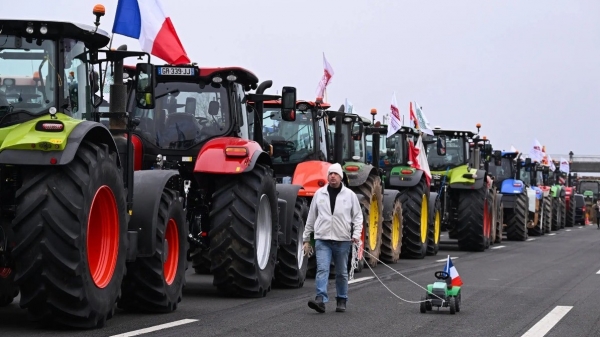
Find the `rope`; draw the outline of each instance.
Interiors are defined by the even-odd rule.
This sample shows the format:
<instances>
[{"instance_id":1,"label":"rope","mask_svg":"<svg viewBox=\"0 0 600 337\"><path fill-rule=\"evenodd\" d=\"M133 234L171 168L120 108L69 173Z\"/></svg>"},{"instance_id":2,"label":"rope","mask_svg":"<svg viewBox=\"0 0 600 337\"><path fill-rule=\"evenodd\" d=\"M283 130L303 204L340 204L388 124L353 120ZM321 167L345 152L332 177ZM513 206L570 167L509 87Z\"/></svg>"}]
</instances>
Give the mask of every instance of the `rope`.
<instances>
[{"instance_id":1,"label":"rope","mask_svg":"<svg viewBox=\"0 0 600 337\"><path fill-rule=\"evenodd\" d=\"M380 263L399 275L406 279L425 291L441 300L443 306L445 300L437 295L432 293L429 293L427 289L418 284L409 278L393 268L389 266L365 250L363 250L363 254L365 253L376 259ZM373 270L369 264L365 262L365 263L380 283L394 296L402 301L413 304L416 304L424 302L431 302L431 299L416 301L407 300L402 298L396 294L387 286L383 282L379 277ZM353 279L354 269L358 267L358 260L356 257L359 247L359 243L352 244L352 268L349 275L349 279Z\"/></svg>"}]
</instances>

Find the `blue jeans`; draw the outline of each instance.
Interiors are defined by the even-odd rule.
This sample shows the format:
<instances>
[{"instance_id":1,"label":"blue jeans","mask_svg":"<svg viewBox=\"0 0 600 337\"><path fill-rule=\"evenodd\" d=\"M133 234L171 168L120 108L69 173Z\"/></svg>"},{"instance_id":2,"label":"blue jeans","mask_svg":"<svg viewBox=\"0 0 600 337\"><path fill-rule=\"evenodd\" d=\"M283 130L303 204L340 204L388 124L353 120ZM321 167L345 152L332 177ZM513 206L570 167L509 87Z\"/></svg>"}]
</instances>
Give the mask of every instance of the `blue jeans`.
<instances>
[{"instance_id":1,"label":"blue jeans","mask_svg":"<svg viewBox=\"0 0 600 337\"><path fill-rule=\"evenodd\" d=\"M349 254L352 241L350 241L315 240L316 256L317 262L316 287L317 296L322 296L324 303L328 302L327 288L332 258L335 265L335 270L336 274L335 281L337 294L337 298L347 299L348 287L348 272L347 267Z\"/></svg>"}]
</instances>

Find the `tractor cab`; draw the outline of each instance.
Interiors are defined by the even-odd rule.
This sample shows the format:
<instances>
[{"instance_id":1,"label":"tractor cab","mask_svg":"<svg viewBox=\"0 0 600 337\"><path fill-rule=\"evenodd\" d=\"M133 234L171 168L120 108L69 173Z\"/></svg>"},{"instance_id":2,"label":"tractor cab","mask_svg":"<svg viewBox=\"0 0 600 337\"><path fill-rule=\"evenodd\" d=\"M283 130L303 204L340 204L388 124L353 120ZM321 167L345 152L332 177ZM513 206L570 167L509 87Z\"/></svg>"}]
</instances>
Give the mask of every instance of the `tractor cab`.
<instances>
[{"instance_id":1,"label":"tractor cab","mask_svg":"<svg viewBox=\"0 0 600 337\"><path fill-rule=\"evenodd\" d=\"M309 160L328 161L327 138L319 136L325 133L326 127L324 122L325 110L331 106L327 103L303 101L296 101L296 117L295 121L283 120L280 100L264 101L262 131L265 143L272 147L272 162L278 179L284 176L292 176L298 164Z\"/></svg>"},{"instance_id":2,"label":"tractor cab","mask_svg":"<svg viewBox=\"0 0 600 337\"><path fill-rule=\"evenodd\" d=\"M91 116L93 107L88 96L99 91L98 75L90 71L90 62L88 52L97 50L107 45L110 39L108 34L96 27L66 22L19 20L2 20L0 32L0 126L4 127L24 122L45 115L60 112L77 119L84 119Z\"/></svg>"},{"instance_id":3,"label":"tractor cab","mask_svg":"<svg viewBox=\"0 0 600 337\"><path fill-rule=\"evenodd\" d=\"M431 140L425 143L429 166L432 171L444 171L464 165L471 162L472 153L469 142L475 134L470 131L461 131L434 129L434 135ZM443 148L437 143L442 143L445 145L442 151L437 150Z\"/></svg>"}]
</instances>

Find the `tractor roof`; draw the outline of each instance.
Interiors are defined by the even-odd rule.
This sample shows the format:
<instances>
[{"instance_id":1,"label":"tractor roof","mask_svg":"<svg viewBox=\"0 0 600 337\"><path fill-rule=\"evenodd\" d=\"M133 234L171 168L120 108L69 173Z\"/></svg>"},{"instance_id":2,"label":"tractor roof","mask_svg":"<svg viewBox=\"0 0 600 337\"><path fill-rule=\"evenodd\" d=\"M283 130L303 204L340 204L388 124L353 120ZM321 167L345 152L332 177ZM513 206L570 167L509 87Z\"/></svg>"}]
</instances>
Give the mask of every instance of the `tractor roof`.
<instances>
[{"instance_id":1,"label":"tractor roof","mask_svg":"<svg viewBox=\"0 0 600 337\"><path fill-rule=\"evenodd\" d=\"M311 107L313 107L313 108L317 106L317 103L312 101L297 100L296 105L298 106L302 104L306 104ZM264 101L264 105L267 106L277 106L281 105L281 100L270 100L268 101ZM320 107L324 109L328 109L332 106L328 103L320 103Z\"/></svg>"},{"instance_id":2,"label":"tractor roof","mask_svg":"<svg viewBox=\"0 0 600 337\"><path fill-rule=\"evenodd\" d=\"M34 38L51 39L55 40L63 38L72 38L84 42L88 48L99 49L106 46L110 42L110 37L108 33L100 29L93 33L96 28L92 26L83 24L67 22L40 20L26 20L4 19L0 18L0 34L7 35L16 35L25 38L31 37ZM40 33L40 28L43 24L47 27L47 34ZM27 34L26 29L31 24L34 30L33 34Z\"/></svg>"},{"instance_id":3,"label":"tractor roof","mask_svg":"<svg viewBox=\"0 0 600 337\"><path fill-rule=\"evenodd\" d=\"M506 151L502 151L501 154L502 157L506 158L510 158L512 159L517 157L519 153L517 152Z\"/></svg>"},{"instance_id":4,"label":"tractor roof","mask_svg":"<svg viewBox=\"0 0 600 337\"><path fill-rule=\"evenodd\" d=\"M228 75L234 73L237 77L236 82L237 82L243 85L248 88L246 90L250 90L249 88L256 89L259 81L258 77L252 72L244 68L240 67L217 67L215 68L200 68L200 77L207 78L208 81L211 81L213 77L217 76L224 77Z\"/></svg>"},{"instance_id":5,"label":"tractor roof","mask_svg":"<svg viewBox=\"0 0 600 337\"><path fill-rule=\"evenodd\" d=\"M415 135L419 135L420 133L420 131L419 130L412 127L406 126L401 126L401 128L396 132L398 133L402 133ZM382 127L388 128L390 126L386 124L381 124L381 128Z\"/></svg>"},{"instance_id":6,"label":"tractor roof","mask_svg":"<svg viewBox=\"0 0 600 337\"><path fill-rule=\"evenodd\" d=\"M477 134L471 131L461 130L449 130L435 129L431 131L435 132L434 133L434 135L447 135L452 136L457 135L461 135L469 137L473 137Z\"/></svg>"}]
</instances>

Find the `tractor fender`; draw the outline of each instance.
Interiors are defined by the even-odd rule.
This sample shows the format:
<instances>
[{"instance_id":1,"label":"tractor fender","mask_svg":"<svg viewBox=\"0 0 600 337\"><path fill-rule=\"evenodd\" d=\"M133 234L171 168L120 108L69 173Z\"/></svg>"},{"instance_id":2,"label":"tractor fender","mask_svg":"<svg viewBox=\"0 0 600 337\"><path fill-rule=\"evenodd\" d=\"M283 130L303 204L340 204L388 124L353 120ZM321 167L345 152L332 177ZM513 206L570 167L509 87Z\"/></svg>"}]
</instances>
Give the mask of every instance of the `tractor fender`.
<instances>
[{"instance_id":1,"label":"tractor fender","mask_svg":"<svg viewBox=\"0 0 600 337\"><path fill-rule=\"evenodd\" d=\"M373 166L369 164L365 164L359 171L351 172L343 172L347 175L348 181L348 186L352 187L359 186L365 183L370 175L373 174L378 175L377 170Z\"/></svg>"},{"instance_id":2,"label":"tractor fender","mask_svg":"<svg viewBox=\"0 0 600 337\"><path fill-rule=\"evenodd\" d=\"M469 189L476 190L482 188L484 185L486 175L486 171L484 170L477 170L476 173L477 178L475 178L473 183L450 183L449 186L450 187L454 189Z\"/></svg>"},{"instance_id":3,"label":"tractor fender","mask_svg":"<svg viewBox=\"0 0 600 337\"><path fill-rule=\"evenodd\" d=\"M233 137L219 137L209 141L203 146L198 155L194 167L194 173L227 174L238 174L250 171L258 161L265 161L265 157L260 155L262 153L268 158L268 154L265 153L257 142L250 140ZM235 152L231 155L226 155L226 148L236 149L243 152ZM270 158L268 162L270 165Z\"/></svg>"},{"instance_id":4,"label":"tractor fender","mask_svg":"<svg viewBox=\"0 0 600 337\"><path fill-rule=\"evenodd\" d=\"M280 207L278 212L279 216L279 245L286 245L291 244L292 234L291 225L292 227L296 200L298 196L298 192L303 186L291 184L277 184L276 189L278 196L278 206L283 206L285 203L285 207Z\"/></svg>"},{"instance_id":5,"label":"tractor fender","mask_svg":"<svg viewBox=\"0 0 600 337\"><path fill-rule=\"evenodd\" d=\"M88 140L94 143L104 143L108 145L111 151L118 153L117 147L114 139L109 130L103 124L91 121L82 121L75 126L67 138L66 145L63 151L22 150L7 149L0 152L0 163L14 165L42 165L47 166L52 165L51 160L53 157L56 161L55 165L67 165L72 161L80 145L84 140ZM121 168L121 160L117 157L117 165Z\"/></svg>"},{"instance_id":6,"label":"tractor fender","mask_svg":"<svg viewBox=\"0 0 600 337\"><path fill-rule=\"evenodd\" d=\"M424 172L421 170L416 170L413 174L409 175L402 175L404 174L396 175L391 175L391 171L387 174L388 176L389 185L395 187L412 187L417 185L420 181L422 177Z\"/></svg>"},{"instance_id":7,"label":"tractor fender","mask_svg":"<svg viewBox=\"0 0 600 337\"><path fill-rule=\"evenodd\" d=\"M501 192L507 194L518 194L523 193L524 187L525 189L523 181L514 179L504 179L506 180L502 181L501 188Z\"/></svg>"},{"instance_id":8,"label":"tractor fender","mask_svg":"<svg viewBox=\"0 0 600 337\"><path fill-rule=\"evenodd\" d=\"M299 195L305 197L312 197L318 189L326 185L328 177L327 173L329 168L333 164L327 162L311 160L309 161L302 162L297 165L292 178L292 184L298 185L302 186L302 190L299 191Z\"/></svg>"},{"instance_id":9,"label":"tractor fender","mask_svg":"<svg viewBox=\"0 0 600 337\"><path fill-rule=\"evenodd\" d=\"M137 232L137 257L146 257L150 256L155 252L156 234L157 227L156 216L158 213L162 193L170 180L179 178L179 173L175 170L145 170L134 172L134 182L133 205L131 218L129 224L129 231ZM187 226L183 226L180 230L188 230Z\"/></svg>"},{"instance_id":10,"label":"tractor fender","mask_svg":"<svg viewBox=\"0 0 600 337\"><path fill-rule=\"evenodd\" d=\"M393 211L394 207L394 203L399 194L399 190L389 189L384 189L383 198L383 221L392 221Z\"/></svg>"}]
</instances>

